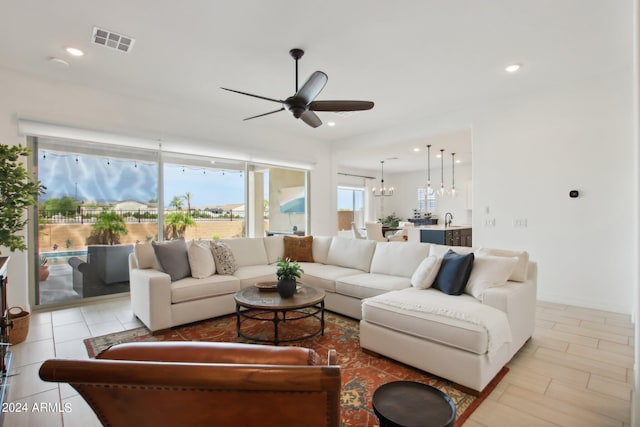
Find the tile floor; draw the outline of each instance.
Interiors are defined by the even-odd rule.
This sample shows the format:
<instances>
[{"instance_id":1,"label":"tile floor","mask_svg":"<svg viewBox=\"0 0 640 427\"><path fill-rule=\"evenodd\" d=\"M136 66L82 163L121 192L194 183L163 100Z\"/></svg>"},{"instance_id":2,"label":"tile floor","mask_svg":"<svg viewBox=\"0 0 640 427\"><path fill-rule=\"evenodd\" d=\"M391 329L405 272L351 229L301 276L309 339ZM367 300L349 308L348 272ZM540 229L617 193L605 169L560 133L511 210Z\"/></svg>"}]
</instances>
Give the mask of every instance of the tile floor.
<instances>
[{"instance_id":1,"label":"tile floor","mask_svg":"<svg viewBox=\"0 0 640 427\"><path fill-rule=\"evenodd\" d=\"M633 375L633 327L629 316L569 306L539 302L537 306L536 330L534 336L509 364L511 370L492 393L465 423L465 427L492 426L630 426L630 403ZM13 347L14 363L7 402L26 404L30 411L23 413L5 413L4 426L16 427L27 426L100 426L93 413L69 385L41 382L38 377L40 362L50 357L87 358L82 339L141 326L130 310L129 300L125 298L82 307L37 313L32 316L30 332L26 341ZM33 412L33 403L57 403L63 410L59 412Z\"/></svg>"}]
</instances>

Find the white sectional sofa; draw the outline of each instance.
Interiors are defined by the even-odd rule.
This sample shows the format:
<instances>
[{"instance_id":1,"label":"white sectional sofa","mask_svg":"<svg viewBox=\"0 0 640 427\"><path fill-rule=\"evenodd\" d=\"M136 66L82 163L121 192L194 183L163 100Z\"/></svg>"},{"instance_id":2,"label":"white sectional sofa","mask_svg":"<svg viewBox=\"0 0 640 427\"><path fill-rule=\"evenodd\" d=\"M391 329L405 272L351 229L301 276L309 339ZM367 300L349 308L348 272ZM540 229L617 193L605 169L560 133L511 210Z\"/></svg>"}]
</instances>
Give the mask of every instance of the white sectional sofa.
<instances>
[{"instance_id":1,"label":"white sectional sofa","mask_svg":"<svg viewBox=\"0 0 640 427\"><path fill-rule=\"evenodd\" d=\"M504 286L489 288L478 299L470 295L452 296L435 289L418 289L412 286L412 276L427 256L444 253L445 247L426 243L380 242L325 236L314 236L312 244L313 262L300 262L303 269L302 283L326 290L325 309L361 320L360 338L362 347L451 380L470 389L481 391L531 336L534 328L536 289L536 264L529 261L526 253L494 252L503 256L519 256L519 269ZM148 244L139 245L130 257L130 281L132 308L137 317L153 332L192 322L235 312L234 293L257 282L276 280L276 259L285 255L283 235L262 238L222 239L234 255L237 267L232 275L215 274L201 279L189 277L172 282L170 276L162 271ZM465 248L452 248L461 252Z\"/></svg>"}]
</instances>

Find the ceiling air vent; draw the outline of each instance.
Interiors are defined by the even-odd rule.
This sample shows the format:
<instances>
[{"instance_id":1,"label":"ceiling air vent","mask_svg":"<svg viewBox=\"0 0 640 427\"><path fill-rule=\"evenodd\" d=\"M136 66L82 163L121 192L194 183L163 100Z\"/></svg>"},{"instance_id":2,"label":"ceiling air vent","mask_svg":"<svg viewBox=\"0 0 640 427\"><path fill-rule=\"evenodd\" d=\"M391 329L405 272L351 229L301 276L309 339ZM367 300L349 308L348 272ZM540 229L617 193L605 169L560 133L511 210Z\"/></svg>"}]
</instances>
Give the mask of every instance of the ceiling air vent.
<instances>
[{"instance_id":1,"label":"ceiling air vent","mask_svg":"<svg viewBox=\"0 0 640 427\"><path fill-rule=\"evenodd\" d=\"M127 36L106 30L94 26L93 31L92 41L96 44L112 48L124 52L129 52L132 48L135 41L132 37Z\"/></svg>"}]
</instances>

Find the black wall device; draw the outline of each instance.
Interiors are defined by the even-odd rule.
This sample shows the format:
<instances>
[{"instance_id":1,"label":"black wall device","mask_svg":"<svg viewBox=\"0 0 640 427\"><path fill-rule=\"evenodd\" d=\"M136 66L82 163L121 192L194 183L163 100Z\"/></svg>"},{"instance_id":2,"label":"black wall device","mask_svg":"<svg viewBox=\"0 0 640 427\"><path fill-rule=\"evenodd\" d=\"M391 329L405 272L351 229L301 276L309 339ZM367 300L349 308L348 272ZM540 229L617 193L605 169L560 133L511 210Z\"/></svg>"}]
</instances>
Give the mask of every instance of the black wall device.
<instances>
[{"instance_id":1,"label":"black wall device","mask_svg":"<svg viewBox=\"0 0 640 427\"><path fill-rule=\"evenodd\" d=\"M577 190L572 190L569 192L569 196L572 198L578 198L579 196L579 191Z\"/></svg>"}]
</instances>

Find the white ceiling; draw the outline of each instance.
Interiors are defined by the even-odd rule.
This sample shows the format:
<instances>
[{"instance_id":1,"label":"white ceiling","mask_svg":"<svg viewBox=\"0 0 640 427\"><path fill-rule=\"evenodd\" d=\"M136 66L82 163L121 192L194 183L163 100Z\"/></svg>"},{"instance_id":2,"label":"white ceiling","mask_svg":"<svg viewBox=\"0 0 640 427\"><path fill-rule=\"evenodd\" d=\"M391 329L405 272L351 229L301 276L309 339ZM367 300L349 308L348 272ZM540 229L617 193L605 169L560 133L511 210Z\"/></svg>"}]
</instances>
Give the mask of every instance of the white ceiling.
<instances>
[{"instance_id":1,"label":"white ceiling","mask_svg":"<svg viewBox=\"0 0 640 427\"><path fill-rule=\"evenodd\" d=\"M285 0L237 0L232 3L206 0L149 0L97 2L82 0L25 0L3 2L0 18L0 66L54 80L95 87L125 95L183 107L212 110L221 119L260 129L277 129L298 137L310 137L330 143L390 129L396 124L492 98L514 96L548 86L584 79L624 66L631 61L632 0L407 0L400 2L376 0L327 0L320 2ZM277 104L219 90L223 86L275 98L284 99L294 93L294 63L287 52L297 46L307 52L300 62L300 84L316 69L327 73L330 81L317 99L358 99L375 101L374 110L345 116L319 112L322 121L334 120L337 126L312 129L284 112L246 122L241 119L279 108ZM401 159L388 163L389 172L422 168L427 160L410 151L417 146L425 150L426 140L389 141L389 146L368 150L349 162L356 168L378 170L380 160L396 156ZM94 25L136 38L132 51L127 54L90 44ZM436 150L450 143L459 145L461 139L450 135L430 139ZM63 51L66 46L81 47L87 54L81 58L72 58ZM505 65L516 62L524 64L522 70L512 76L504 71ZM470 161L471 146L457 148L461 159ZM70 62L69 68L48 61L55 56ZM457 134L468 139L468 130Z\"/></svg>"}]
</instances>

